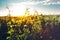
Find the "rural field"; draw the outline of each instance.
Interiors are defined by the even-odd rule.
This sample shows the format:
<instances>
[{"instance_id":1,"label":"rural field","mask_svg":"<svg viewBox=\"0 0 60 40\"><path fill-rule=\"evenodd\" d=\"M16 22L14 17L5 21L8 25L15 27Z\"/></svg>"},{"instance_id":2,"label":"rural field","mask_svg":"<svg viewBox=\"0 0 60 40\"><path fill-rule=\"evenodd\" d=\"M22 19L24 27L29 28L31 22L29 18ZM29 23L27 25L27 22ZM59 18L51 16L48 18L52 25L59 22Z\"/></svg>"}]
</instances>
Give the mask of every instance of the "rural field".
<instances>
[{"instance_id":1,"label":"rural field","mask_svg":"<svg viewBox=\"0 0 60 40\"><path fill-rule=\"evenodd\" d=\"M0 0L0 40L60 40L60 0Z\"/></svg>"},{"instance_id":2,"label":"rural field","mask_svg":"<svg viewBox=\"0 0 60 40\"><path fill-rule=\"evenodd\" d=\"M60 40L60 16L58 15L34 15L32 16L14 16L16 17L10 16L0 16L0 40Z\"/></svg>"}]
</instances>

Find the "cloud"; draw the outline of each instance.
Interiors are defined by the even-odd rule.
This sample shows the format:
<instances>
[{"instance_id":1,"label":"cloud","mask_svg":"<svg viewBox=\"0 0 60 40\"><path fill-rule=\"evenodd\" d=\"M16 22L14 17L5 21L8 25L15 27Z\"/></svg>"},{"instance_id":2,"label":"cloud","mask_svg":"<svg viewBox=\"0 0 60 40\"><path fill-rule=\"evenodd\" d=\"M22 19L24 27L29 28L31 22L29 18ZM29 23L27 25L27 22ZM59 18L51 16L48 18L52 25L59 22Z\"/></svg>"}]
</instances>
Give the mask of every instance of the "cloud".
<instances>
[{"instance_id":1,"label":"cloud","mask_svg":"<svg viewBox=\"0 0 60 40\"><path fill-rule=\"evenodd\" d=\"M60 2L60 0L50 0L50 2Z\"/></svg>"},{"instance_id":2,"label":"cloud","mask_svg":"<svg viewBox=\"0 0 60 40\"><path fill-rule=\"evenodd\" d=\"M7 5L8 6L12 6L9 4L14 3L22 3L28 5L38 5L36 4L47 5L56 4L60 4L60 0L5 0L4 2L4 0L1 2L0 0L0 7L3 7Z\"/></svg>"},{"instance_id":3,"label":"cloud","mask_svg":"<svg viewBox=\"0 0 60 40\"><path fill-rule=\"evenodd\" d=\"M52 5L56 4L60 4L60 0L34 0L31 2L35 1L35 3L38 2L40 4L45 5L49 5L54 4Z\"/></svg>"},{"instance_id":4,"label":"cloud","mask_svg":"<svg viewBox=\"0 0 60 40\"><path fill-rule=\"evenodd\" d=\"M60 0L45 0L45 5L57 4L60 4Z\"/></svg>"},{"instance_id":5,"label":"cloud","mask_svg":"<svg viewBox=\"0 0 60 40\"><path fill-rule=\"evenodd\" d=\"M42 2L37 1L39 2L31 1L33 2L27 1L25 2L14 3L10 4L13 6L16 5L20 5L29 6L32 7L30 6L34 6Z\"/></svg>"},{"instance_id":6,"label":"cloud","mask_svg":"<svg viewBox=\"0 0 60 40\"><path fill-rule=\"evenodd\" d=\"M23 2L20 2L27 5L35 5L39 4L46 5L51 5L52 3L52 5L56 4L60 4L60 0L37 0L27 1L27 0Z\"/></svg>"},{"instance_id":7,"label":"cloud","mask_svg":"<svg viewBox=\"0 0 60 40\"><path fill-rule=\"evenodd\" d=\"M16 2L11 2L14 3L18 3L26 5L39 5L37 4L46 5L51 5L52 3L52 5L56 4L60 4L60 0L24 0L23 2L23 0L19 2L19 0ZM15 0L15 1L16 1L17 0Z\"/></svg>"}]
</instances>

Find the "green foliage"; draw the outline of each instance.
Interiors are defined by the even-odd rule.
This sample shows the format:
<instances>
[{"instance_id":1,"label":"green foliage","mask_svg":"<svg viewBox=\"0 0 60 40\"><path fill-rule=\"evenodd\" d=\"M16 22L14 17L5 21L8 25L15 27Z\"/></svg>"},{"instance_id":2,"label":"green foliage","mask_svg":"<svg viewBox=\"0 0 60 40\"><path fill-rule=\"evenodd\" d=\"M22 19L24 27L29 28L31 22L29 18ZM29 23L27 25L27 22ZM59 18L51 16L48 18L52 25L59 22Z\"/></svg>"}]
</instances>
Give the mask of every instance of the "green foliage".
<instances>
[{"instance_id":1,"label":"green foliage","mask_svg":"<svg viewBox=\"0 0 60 40\"><path fill-rule=\"evenodd\" d=\"M60 16L58 17L58 16L54 16L54 15L46 15L46 16L43 16L43 15L38 15L38 16L26 16L26 17L17 17L15 18L15 17L13 17L11 19L9 18L9 19L4 19L4 17L3 18L0 18L0 30L1 30L2 25L6 24L6 26L8 26L8 29L7 31L6 34L9 34L9 36L6 37L6 40L39 40L42 39L45 36L43 35L44 33L48 33L49 30L51 30L54 31L54 29L60 25L59 23L60 23ZM49 30L46 30L46 29L49 29ZM8 18L8 17L7 17ZM9 20L10 19L10 20Z\"/></svg>"}]
</instances>

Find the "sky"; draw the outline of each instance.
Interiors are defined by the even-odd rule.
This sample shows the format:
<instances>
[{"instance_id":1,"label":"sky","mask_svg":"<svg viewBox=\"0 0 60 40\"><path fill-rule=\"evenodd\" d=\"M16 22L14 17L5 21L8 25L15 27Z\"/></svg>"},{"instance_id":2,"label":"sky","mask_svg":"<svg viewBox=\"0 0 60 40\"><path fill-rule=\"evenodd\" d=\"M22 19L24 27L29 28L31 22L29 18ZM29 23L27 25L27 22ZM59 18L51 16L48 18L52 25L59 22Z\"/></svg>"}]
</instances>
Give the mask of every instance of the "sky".
<instances>
[{"instance_id":1,"label":"sky","mask_svg":"<svg viewBox=\"0 0 60 40\"><path fill-rule=\"evenodd\" d=\"M50 15L59 15L60 13L60 0L0 0L0 16L5 16L9 14L9 12L7 8L5 7L8 7L12 16L17 16L15 15L19 16L17 15L23 15L26 10L26 8L29 8L30 14L34 14L35 9L37 11L38 11L39 14Z\"/></svg>"}]
</instances>

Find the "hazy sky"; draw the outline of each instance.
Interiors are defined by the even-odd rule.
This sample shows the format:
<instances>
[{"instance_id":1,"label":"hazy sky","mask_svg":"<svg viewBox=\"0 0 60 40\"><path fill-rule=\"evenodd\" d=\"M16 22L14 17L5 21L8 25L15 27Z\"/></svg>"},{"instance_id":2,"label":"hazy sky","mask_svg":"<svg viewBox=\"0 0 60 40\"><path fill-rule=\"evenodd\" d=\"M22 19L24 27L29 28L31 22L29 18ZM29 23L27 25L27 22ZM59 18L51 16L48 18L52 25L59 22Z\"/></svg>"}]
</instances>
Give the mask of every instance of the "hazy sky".
<instances>
[{"instance_id":1,"label":"hazy sky","mask_svg":"<svg viewBox=\"0 0 60 40\"><path fill-rule=\"evenodd\" d=\"M42 14L60 14L60 0L0 0L0 16L3 16L8 14L8 10L6 9L6 6L8 6L10 10L12 15L14 15L14 12L16 16L16 13L23 13L25 9L25 8L30 8L31 13L33 13L33 10L35 10L36 9L39 13L42 13ZM15 12L16 10L20 10L20 11ZM19 8L20 8L20 9ZM23 9L23 10L22 9ZM21 10L22 10L22 11ZM21 12L20 11L21 11Z\"/></svg>"}]
</instances>

